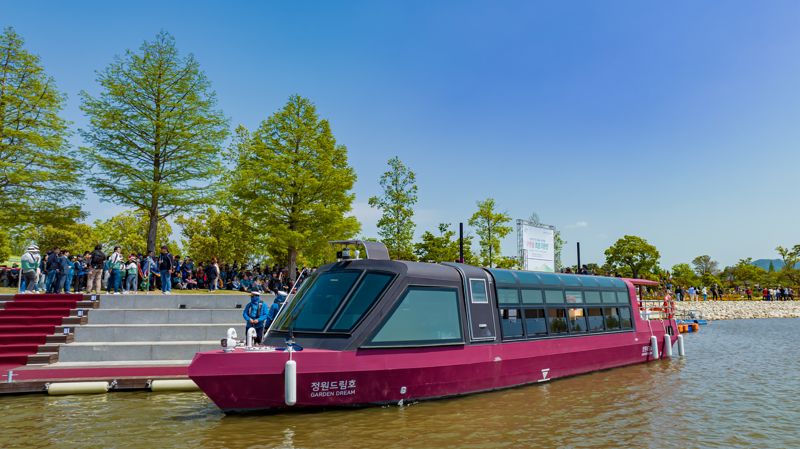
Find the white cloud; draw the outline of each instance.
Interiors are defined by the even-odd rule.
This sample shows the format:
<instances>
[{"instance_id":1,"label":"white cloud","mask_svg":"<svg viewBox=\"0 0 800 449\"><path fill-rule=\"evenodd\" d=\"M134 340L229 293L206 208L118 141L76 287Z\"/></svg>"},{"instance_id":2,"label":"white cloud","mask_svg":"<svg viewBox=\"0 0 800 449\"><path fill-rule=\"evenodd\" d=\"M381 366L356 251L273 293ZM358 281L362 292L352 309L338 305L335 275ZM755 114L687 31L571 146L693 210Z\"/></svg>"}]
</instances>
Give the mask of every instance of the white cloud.
<instances>
[{"instance_id":1,"label":"white cloud","mask_svg":"<svg viewBox=\"0 0 800 449\"><path fill-rule=\"evenodd\" d=\"M570 224L565 227L568 229L586 228L590 225L587 221L578 221L573 224Z\"/></svg>"}]
</instances>

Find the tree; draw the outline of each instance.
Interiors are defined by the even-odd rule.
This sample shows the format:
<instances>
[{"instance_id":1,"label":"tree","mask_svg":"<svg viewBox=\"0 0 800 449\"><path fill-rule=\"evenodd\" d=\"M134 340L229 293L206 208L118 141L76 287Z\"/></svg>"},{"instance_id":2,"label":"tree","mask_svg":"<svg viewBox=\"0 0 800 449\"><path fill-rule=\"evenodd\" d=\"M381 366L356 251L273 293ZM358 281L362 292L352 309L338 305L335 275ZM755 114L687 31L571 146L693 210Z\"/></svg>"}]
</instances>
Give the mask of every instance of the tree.
<instances>
[{"instance_id":1,"label":"tree","mask_svg":"<svg viewBox=\"0 0 800 449\"><path fill-rule=\"evenodd\" d=\"M438 235L426 230L421 237L421 241L414 245L415 254L420 261L427 262L453 262L459 260L459 242L455 231L450 228L452 224L446 223L442 223L438 225ZM464 255L465 263L472 264L476 262L471 250L472 236L464 236Z\"/></svg>"},{"instance_id":2,"label":"tree","mask_svg":"<svg viewBox=\"0 0 800 449\"><path fill-rule=\"evenodd\" d=\"M138 54L128 50L123 57L117 57L97 78L103 90L97 98L82 91L82 109L90 119L90 127L80 132L89 145L81 150L96 168L88 183L103 200L145 211L148 221L146 250L154 250L158 236L157 225L173 215L213 203L216 193L213 183L222 171L219 157L222 143L228 134L227 121L216 107L215 95L193 55L181 57L175 46L174 37L162 31L150 42L143 43Z\"/></svg>"},{"instance_id":3,"label":"tree","mask_svg":"<svg viewBox=\"0 0 800 449\"><path fill-rule=\"evenodd\" d=\"M145 253L148 249L148 236L150 221L148 214L143 211L125 211L105 221L95 220L94 225L97 242L107 250L119 245L124 253ZM177 245L169 240L172 233L171 227L165 219L158 223L158 233L155 241L158 245L167 244L173 252L177 250Z\"/></svg>"},{"instance_id":4,"label":"tree","mask_svg":"<svg viewBox=\"0 0 800 449\"><path fill-rule=\"evenodd\" d=\"M612 246L605 250L606 261L614 270L627 270L633 278L638 278L646 272L650 271L657 266L660 256L656 247L650 244L642 237L626 235L616 241Z\"/></svg>"},{"instance_id":5,"label":"tree","mask_svg":"<svg viewBox=\"0 0 800 449\"><path fill-rule=\"evenodd\" d=\"M0 263L7 261L11 255L11 246L10 237L7 231L1 228L0 229Z\"/></svg>"},{"instance_id":6,"label":"tree","mask_svg":"<svg viewBox=\"0 0 800 449\"><path fill-rule=\"evenodd\" d=\"M479 237L481 263L492 268L500 257L500 240L506 236L512 231L512 227L505 225L511 221L511 219L506 212L499 212L495 210L495 200L491 198L487 198L486 200L477 202L478 209L471 217L469 221L469 225L476 229L476 233Z\"/></svg>"},{"instance_id":7,"label":"tree","mask_svg":"<svg viewBox=\"0 0 800 449\"><path fill-rule=\"evenodd\" d=\"M415 181L415 173L408 168L398 157L394 157L388 161L389 169L381 177L379 182L383 190L382 196L374 196L369 198L369 205L382 210L382 215L377 224L378 232L389 251L392 259L414 260L413 246L412 242L415 225L413 218L414 213L413 206L417 201L417 187Z\"/></svg>"},{"instance_id":8,"label":"tree","mask_svg":"<svg viewBox=\"0 0 800 449\"><path fill-rule=\"evenodd\" d=\"M68 250L73 254L81 254L85 251L91 251L97 243L97 237L94 228L90 225L83 223L76 223L72 224L59 226L45 225L34 229L30 235L30 239L34 241L40 248L43 253L55 247Z\"/></svg>"},{"instance_id":9,"label":"tree","mask_svg":"<svg viewBox=\"0 0 800 449\"><path fill-rule=\"evenodd\" d=\"M281 252L280 260L287 261L290 278L294 278L299 253L320 254L329 250L327 240L350 238L358 233L360 226L356 218L349 215L354 197L351 191L357 175L348 164L346 147L336 142L327 120L318 118L315 106L310 100L294 94L282 109L271 116L251 135L242 127L238 128L234 152L237 162L230 186L230 190L246 214L252 218L256 227L267 234L269 246Z\"/></svg>"},{"instance_id":10,"label":"tree","mask_svg":"<svg viewBox=\"0 0 800 449\"><path fill-rule=\"evenodd\" d=\"M784 263L779 275L779 280L784 283L788 283L792 285L796 285L800 284L800 270L797 269L797 265L800 258L800 244L798 244L790 249L779 246L775 249L780 255Z\"/></svg>"},{"instance_id":11,"label":"tree","mask_svg":"<svg viewBox=\"0 0 800 449\"><path fill-rule=\"evenodd\" d=\"M719 273L718 262L712 260L709 255L702 255L696 257L692 260L692 264L697 275L701 277L708 275L715 275Z\"/></svg>"},{"instance_id":12,"label":"tree","mask_svg":"<svg viewBox=\"0 0 800 449\"><path fill-rule=\"evenodd\" d=\"M671 276L674 284L678 286L685 287L691 286L697 284L697 276L691 266L685 263L673 265L671 272Z\"/></svg>"},{"instance_id":13,"label":"tree","mask_svg":"<svg viewBox=\"0 0 800 449\"><path fill-rule=\"evenodd\" d=\"M207 261L216 256L221 261L232 263L237 262L241 263L250 261L264 252L258 250L262 247L252 222L247 215L236 209L217 210L209 207L204 214L192 216L179 216L176 221L182 228L181 233L184 237L182 243L184 252L199 261Z\"/></svg>"},{"instance_id":14,"label":"tree","mask_svg":"<svg viewBox=\"0 0 800 449\"><path fill-rule=\"evenodd\" d=\"M79 180L81 166L67 142L68 133L67 122L58 116L66 99L57 89L53 79L45 73L39 58L23 48L23 39L10 28L6 28L0 36L0 226L38 225L45 224L59 225L72 222L81 216L80 205L84 196Z\"/></svg>"}]
</instances>

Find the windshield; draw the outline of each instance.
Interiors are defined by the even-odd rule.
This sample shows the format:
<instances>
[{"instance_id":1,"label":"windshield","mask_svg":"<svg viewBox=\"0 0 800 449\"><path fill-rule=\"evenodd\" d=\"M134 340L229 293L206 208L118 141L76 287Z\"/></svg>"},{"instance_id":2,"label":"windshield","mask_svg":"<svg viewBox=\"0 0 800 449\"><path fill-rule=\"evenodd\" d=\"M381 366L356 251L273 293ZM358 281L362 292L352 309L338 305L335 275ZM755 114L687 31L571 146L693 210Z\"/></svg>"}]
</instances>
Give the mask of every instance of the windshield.
<instances>
[{"instance_id":1,"label":"windshield","mask_svg":"<svg viewBox=\"0 0 800 449\"><path fill-rule=\"evenodd\" d=\"M278 325L278 329L287 331L290 327L294 330L303 331L322 331L327 323L338 308L360 275L361 271L341 271L339 272L327 272L308 280L311 285L301 290L293 301L289 309L283 315Z\"/></svg>"}]
</instances>

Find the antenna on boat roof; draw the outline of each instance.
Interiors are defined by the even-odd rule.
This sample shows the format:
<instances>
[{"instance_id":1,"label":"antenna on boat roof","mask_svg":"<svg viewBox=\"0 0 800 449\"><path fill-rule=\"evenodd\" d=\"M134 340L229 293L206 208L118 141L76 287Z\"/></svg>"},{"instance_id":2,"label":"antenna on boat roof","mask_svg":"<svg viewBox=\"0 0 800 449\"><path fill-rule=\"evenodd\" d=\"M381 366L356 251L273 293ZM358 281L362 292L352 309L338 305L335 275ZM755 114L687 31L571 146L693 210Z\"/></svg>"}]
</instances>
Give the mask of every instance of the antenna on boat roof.
<instances>
[{"instance_id":1,"label":"antenna on boat roof","mask_svg":"<svg viewBox=\"0 0 800 449\"><path fill-rule=\"evenodd\" d=\"M390 260L389 254L385 245L381 242L375 241L353 240L337 240L328 242L333 245L344 245L343 249L337 252L337 259L340 261L354 259L358 259L360 255L360 251L356 249L352 251L348 246L363 247L365 256L366 259L377 260Z\"/></svg>"}]
</instances>

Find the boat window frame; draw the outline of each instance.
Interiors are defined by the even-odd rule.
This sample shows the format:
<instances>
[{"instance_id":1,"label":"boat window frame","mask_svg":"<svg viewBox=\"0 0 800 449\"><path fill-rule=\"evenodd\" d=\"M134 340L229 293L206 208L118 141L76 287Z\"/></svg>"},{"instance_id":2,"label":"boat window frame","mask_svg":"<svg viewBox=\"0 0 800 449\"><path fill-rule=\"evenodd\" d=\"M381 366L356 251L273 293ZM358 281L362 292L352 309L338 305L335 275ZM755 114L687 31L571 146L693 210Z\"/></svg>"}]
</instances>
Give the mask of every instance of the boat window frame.
<instances>
[{"instance_id":1,"label":"boat window frame","mask_svg":"<svg viewBox=\"0 0 800 449\"><path fill-rule=\"evenodd\" d=\"M489 304L490 302L489 298L488 285L486 279L478 278L469 278L468 281L469 286L470 304ZM472 283L475 281L482 282L484 291L485 301L476 301L475 298L473 286Z\"/></svg>"},{"instance_id":2,"label":"boat window frame","mask_svg":"<svg viewBox=\"0 0 800 449\"><path fill-rule=\"evenodd\" d=\"M496 306L502 341L507 342L530 341L559 338L588 337L595 335L636 332L636 320L633 313L632 298L628 288L621 290L617 287L611 285L619 285L608 280L608 285L600 286L601 282L597 282L598 286L594 287L576 287L563 285L559 288L546 286L536 287L521 285L514 286L495 283L495 289L516 287L520 300L520 304L500 304L498 299ZM524 338L512 337L505 337L502 333L502 319L500 315L501 310L511 308L520 309ZM544 311L547 334L530 335L524 314L527 309L538 309ZM549 313L550 309L562 309L566 316L567 331L563 333L551 333ZM576 332L572 331L567 309L572 308L583 308L586 331ZM526 303L521 301L522 289L539 289L542 293L542 303ZM600 309L602 317L602 330L590 330L588 311L590 307ZM608 328L606 323L607 315L605 311L609 308L616 309L617 318L620 322L618 328ZM608 292L618 298L620 294L628 295L628 303L615 302L611 303L602 301L603 292ZM564 303L548 303L546 297L546 290L560 291L564 299ZM566 290L582 292L583 302L579 303L566 303ZM626 308L631 311L630 328L622 328L620 308ZM600 298L600 302L587 303L586 298L586 292L596 292Z\"/></svg>"},{"instance_id":3,"label":"boat window frame","mask_svg":"<svg viewBox=\"0 0 800 449\"><path fill-rule=\"evenodd\" d=\"M466 345L466 341L464 329L465 322L462 310L463 298L460 294L461 289L455 286L451 286L418 284L407 284L396 301L389 310L359 347L359 349L379 349L402 348L432 347L449 346L462 346ZM372 343L373 338L382 330L384 326L393 316L395 312L404 301L408 293L411 289L419 289L453 291L456 293L456 308L458 316L458 323L460 334L460 341L426 340L403 341L391 342L386 344L376 343Z\"/></svg>"},{"instance_id":4,"label":"boat window frame","mask_svg":"<svg viewBox=\"0 0 800 449\"><path fill-rule=\"evenodd\" d=\"M393 284L398 277L398 273L386 270L375 270L365 269L362 274L357 280L352 289L348 293L330 319L322 333L339 334L345 334L350 335L364 320L371 312L380 301ZM332 326L337 322L344 309L361 286L366 277L369 273L380 274L387 274L392 276L372 302L370 306L364 311L356 322L347 330L331 330Z\"/></svg>"},{"instance_id":5,"label":"boat window frame","mask_svg":"<svg viewBox=\"0 0 800 449\"><path fill-rule=\"evenodd\" d=\"M359 273L352 285L348 289L337 307L328 318L320 330L315 330L301 329L292 327L285 329L277 328L276 331L286 333L292 332L293 333L321 335L331 334L344 335L350 335L346 332L327 332L328 329L332 322L331 320L338 315L343 304L348 301L351 295L360 284L367 270L365 269L344 269L342 270L333 270L323 272L316 276L315 283L323 276L330 274L336 274L346 272L357 272ZM290 312L293 312L295 308L300 307L302 303L298 303ZM302 300L309 291L306 291Z\"/></svg>"}]
</instances>

